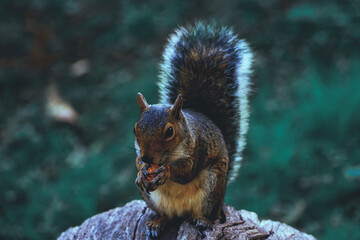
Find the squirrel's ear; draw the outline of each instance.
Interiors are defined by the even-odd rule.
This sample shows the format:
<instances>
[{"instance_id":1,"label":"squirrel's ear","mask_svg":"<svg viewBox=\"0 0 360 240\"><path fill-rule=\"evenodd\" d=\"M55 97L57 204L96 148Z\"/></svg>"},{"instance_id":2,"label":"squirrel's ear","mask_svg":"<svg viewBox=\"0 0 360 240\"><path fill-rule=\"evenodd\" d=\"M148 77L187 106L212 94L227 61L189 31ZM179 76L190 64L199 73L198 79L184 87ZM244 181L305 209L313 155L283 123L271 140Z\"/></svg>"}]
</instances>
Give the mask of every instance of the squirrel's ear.
<instances>
[{"instance_id":1,"label":"squirrel's ear","mask_svg":"<svg viewBox=\"0 0 360 240\"><path fill-rule=\"evenodd\" d=\"M137 95L137 102L141 110L141 112L143 112L149 108L149 106L146 100L143 95L139 92Z\"/></svg>"},{"instance_id":2,"label":"squirrel's ear","mask_svg":"<svg viewBox=\"0 0 360 240\"><path fill-rule=\"evenodd\" d=\"M182 110L183 102L182 96L180 93L175 101L173 106L171 110L172 115L176 117L177 118L181 117L180 116L181 110Z\"/></svg>"}]
</instances>

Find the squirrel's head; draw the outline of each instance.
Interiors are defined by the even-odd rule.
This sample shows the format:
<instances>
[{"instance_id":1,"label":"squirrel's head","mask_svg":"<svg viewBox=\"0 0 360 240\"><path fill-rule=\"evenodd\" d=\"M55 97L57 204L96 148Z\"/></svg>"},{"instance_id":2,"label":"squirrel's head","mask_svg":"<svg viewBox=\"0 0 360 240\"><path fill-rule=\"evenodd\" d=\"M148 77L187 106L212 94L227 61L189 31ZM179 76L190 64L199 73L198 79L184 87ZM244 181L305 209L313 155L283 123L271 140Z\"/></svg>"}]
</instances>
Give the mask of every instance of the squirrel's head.
<instances>
[{"instance_id":1,"label":"squirrel's head","mask_svg":"<svg viewBox=\"0 0 360 240\"><path fill-rule=\"evenodd\" d=\"M140 156L142 161L147 163L164 164L170 163L181 157L183 148L187 138L186 137L188 130L185 123L185 119L182 112L182 107L183 103L181 94L179 95L173 105L163 104L149 105L141 93L138 93L137 97L137 101L141 111L140 119L136 122L134 127L135 139L135 145L138 156Z\"/></svg>"}]
</instances>

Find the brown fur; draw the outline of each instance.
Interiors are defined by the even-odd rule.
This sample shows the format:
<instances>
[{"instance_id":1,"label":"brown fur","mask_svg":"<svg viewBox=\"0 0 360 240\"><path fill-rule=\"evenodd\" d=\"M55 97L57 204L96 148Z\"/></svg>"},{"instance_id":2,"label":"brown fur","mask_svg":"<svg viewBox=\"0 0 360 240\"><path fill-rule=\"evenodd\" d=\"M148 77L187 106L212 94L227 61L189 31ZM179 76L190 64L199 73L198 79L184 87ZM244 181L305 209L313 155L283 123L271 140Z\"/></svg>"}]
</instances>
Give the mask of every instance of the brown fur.
<instances>
[{"instance_id":1,"label":"brown fur","mask_svg":"<svg viewBox=\"0 0 360 240\"><path fill-rule=\"evenodd\" d=\"M137 167L139 171L137 183L147 185L150 190L148 194L145 187L141 189L141 194L150 207L162 216L182 218L188 217L193 218L201 217L206 219L213 220L221 216L221 208L225 194L228 165L228 155L221 132L213 122L203 115L189 110L183 110L177 118L172 113L172 107L154 105L149 107L143 114L147 114L156 115L161 113L166 121L156 126L150 125L145 121L146 115L141 117L136 126L136 136L137 142L140 148L140 155L137 159ZM154 163L169 166L169 173L163 175L166 179L162 185L158 185L151 183L144 183L145 179L142 172L146 164L142 162L142 157L145 155L152 158ZM164 126L168 126L170 122L174 128L175 136L169 143L163 140Z\"/></svg>"}]
</instances>

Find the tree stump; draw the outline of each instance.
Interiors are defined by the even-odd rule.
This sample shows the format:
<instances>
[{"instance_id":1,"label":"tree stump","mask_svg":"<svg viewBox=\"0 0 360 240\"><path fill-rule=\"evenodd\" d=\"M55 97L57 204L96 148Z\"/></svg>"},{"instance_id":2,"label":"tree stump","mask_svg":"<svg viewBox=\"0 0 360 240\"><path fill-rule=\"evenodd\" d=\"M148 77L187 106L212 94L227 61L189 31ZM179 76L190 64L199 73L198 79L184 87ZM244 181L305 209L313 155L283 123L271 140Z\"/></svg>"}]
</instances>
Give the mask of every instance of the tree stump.
<instances>
[{"instance_id":1,"label":"tree stump","mask_svg":"<svg viewBox=\"0 0 360 240\"><path fill-rule=\"evenodd\" d=\"M215 222L212 230L200 231L187 221L174 221L168 225L169 227L163 230L163 234L161 239L171 240L176 239L182 240L203 239L227 239L250 240L261 240L265 239L278 240L288 239L294 240L299 239L316 240L313 236L301 232L285 224L276 221L266 220L260 221L255 213L244 210L238 211L231 207L224 204L223 208L226 218L225 223ZM116 208L103 213L98 214L86 220L79 226L70 228L64 232L59 236L58 240L83 239L122 239L139 240L146 239L146 232L145 223L155 217L155 212L150 209L143 200L135 200L120 208Z\"/></svg>"}]
</instances>

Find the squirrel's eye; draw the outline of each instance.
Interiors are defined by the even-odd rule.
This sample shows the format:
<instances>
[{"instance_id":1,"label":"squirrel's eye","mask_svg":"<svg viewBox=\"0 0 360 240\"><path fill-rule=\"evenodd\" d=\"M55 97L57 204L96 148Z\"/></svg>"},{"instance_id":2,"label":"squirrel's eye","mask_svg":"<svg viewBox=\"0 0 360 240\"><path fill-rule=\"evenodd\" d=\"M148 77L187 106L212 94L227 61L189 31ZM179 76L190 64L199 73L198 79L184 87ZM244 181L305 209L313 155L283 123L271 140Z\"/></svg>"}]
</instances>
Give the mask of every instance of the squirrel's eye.
<instances>
[{"instance_id":1,"label":"squirrel's eye","mask_svg":"<svg viewBox=\"0 0 360 240\"><path fill-rule=\"evenodd\" d=\"M165 139L172 137L173 133L174 132L172 127L171 126L166 130L165 135Z\"/></svg>"},{"instance_id":2,"label":"squirrel's eye","mask_svg":"<svg viewBox=\"0 0 360 240\"><path fill-rule=\"evenodd\" d=\"M165 141L169 141L174 137L175 133L174 128L172 124L168 123L164 129L164 139Z\"/></svg>"}]
</instances>

